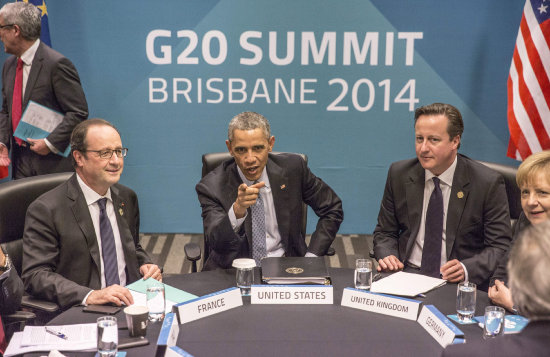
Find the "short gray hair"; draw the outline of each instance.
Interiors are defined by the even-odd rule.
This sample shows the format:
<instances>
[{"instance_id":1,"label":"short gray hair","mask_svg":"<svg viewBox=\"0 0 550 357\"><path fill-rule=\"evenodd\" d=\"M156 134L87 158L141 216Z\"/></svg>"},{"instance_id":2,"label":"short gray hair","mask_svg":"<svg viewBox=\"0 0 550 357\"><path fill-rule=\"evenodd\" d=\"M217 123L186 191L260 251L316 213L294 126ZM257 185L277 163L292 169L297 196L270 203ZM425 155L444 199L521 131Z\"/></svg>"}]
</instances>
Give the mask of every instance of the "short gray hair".
<instances>
[{"instance_id":1,"label":"short gray hair","mask_svg":"<svg viewBox=\"0 0 550 357\"><path fill-rule=\"evenodd\" d=\"M41 11L34 5L30 3L20 2L13 3L6 3L0 10L0 16L4 19L5 25L16 25L20 28L22 37L26 40L32 41L37 39L40 37L41 29Z\"/></svg>"},{"instance_id":2,"label":"short gray hair","mask_svg":"<svg viewBox=\"0 0 550 357\"><path fill-rule=\"evenodd\" d=\"M510 257L507 266L509 278L509 284L512 296L512 300L521 314L531 319L550 318L550 276L548 273L550 270L550 220L536 225L533 225L525 229L522 235L516 242L510 253Z\"/></svg>"},{"instance_id":3,"label":"short gray hair","mask_svg":"<svg viewBox=\"0 0 550 357\"><path fill-rule=\"evenodd\" d=\"M270 126L268 121L265 117L258 113L254 112L243 112L233 117L229 124L228 131L228 138L230 142L233 140L233 133L235 129L242 130L253 130L259 127L263 131L267 140L269 140L271 136L270 130Z\"/></svg>"}]
</instances>

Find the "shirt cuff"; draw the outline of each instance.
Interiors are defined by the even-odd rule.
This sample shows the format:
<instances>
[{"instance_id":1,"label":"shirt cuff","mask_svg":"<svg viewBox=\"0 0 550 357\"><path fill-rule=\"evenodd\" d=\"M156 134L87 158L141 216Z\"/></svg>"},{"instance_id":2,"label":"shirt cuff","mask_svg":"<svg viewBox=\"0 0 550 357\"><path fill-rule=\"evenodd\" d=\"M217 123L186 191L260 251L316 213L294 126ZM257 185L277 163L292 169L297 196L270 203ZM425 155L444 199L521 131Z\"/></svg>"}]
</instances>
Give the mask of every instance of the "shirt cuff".
<instances>
[{"instance_id":1,"label":"shirt cuff","mask_svg":"<svg viewBox=\"0 0 550 357\"><path fill-rule=\"evenodd\" d=\"M246 210L245 216L239 219L237 219L233 209L233 205L232 205L228 213L228 216L231 223L232 227L235 232L237 232L240 228L247 216L248 212Z\"/></svg>"},{"instance_id":2,"label":"shirt cuff","mask_svg":"<svg viewBox=\"0 0 550 357\"><path fill-rule=\"evenodd\" d=\"M87 299L89 296L94 290L91 290L84 298L81 304L84 306L88 306L87 302L86 304Z\"/></svg>"},{"instance_id":3,"label":"shirt cuff","mask_svg":"<svg viewBox=\"0 0 550 357\"><path fill-rule=\"evenodd\" d=\"M460 263L462 266L464 271L465 277L464 281L467 282L469 281L469 277L468 272L465 266L461 261Z\"/></svg>"},{"instance_id":4,"label":"shirt cuff","mask_svg":"<svg viewBox=\"0 0 550 357\"><path fill-rule=\"evenodd\" d=\"M47 146L50 150L52 152L56 154L60 153L58 152L60 151L56 148L45 138L44 141Z\"/></svg>"}]
</instances>

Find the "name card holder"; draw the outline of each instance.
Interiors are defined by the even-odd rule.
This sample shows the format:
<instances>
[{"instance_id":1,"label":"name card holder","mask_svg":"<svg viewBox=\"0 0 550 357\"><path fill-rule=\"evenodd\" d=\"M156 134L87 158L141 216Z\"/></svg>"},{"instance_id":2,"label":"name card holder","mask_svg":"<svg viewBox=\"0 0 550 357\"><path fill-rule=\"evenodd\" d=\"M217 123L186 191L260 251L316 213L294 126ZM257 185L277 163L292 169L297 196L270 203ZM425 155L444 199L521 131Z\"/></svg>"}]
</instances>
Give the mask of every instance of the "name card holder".
<instances>
[{"instance_id":1,"label":"name card holder","mask_svg":"<svg viewBox=\"0 0 550 357\"><path fill-rule=\"evenodd\" d=\"M387 295L348 287L343 290L341 305L344 306L396 317L415 321L417 318L419 309L421 302L416 300Z\"/></svg>"},{"instance_id":2,"label":"name card holder","mask_svg":"<svg viewBox=\"0 0 550 357\"><path fill-rule=\"evenodd\" d=\"M200 297L177 304L173 306L173 311L176 312L180 324L187 323L198 319L216 314L243 305L241 293L239 288L234 287Z\"/></svg>"},{"instance_id":3,"label":"name card holder","mask_svg":"<svg viewBox=\"0 0 550 357\"><path fill-rule=\"evenodd\" d=\"M333 286L329 285L252 285L251 290L251 304L333 304Z\"/></svg>"},{"instance_id":4,"label":"name card holder","mask_svg":"<svg viewBox=\"0 0 550 357\"><path fill-rule=\"evenodd\" d=\"M433 305L424 305L417 321L443 348L450 344L463 342L464 333L459 329Z\"/></svg>"},{"instance_id":5,"label":"name card holder","mask_svg":"<svg viewBox=\"0 0 550 357\"><path fill-rule=\"evenodd\" d=\"M167 313L163 321L159 335L157 341L156 357L162 357L169 356L168 351L171 347L176 345L177 340L179 333L179 328L176 317L174 313Z\"/></svg>"}]
</instances>

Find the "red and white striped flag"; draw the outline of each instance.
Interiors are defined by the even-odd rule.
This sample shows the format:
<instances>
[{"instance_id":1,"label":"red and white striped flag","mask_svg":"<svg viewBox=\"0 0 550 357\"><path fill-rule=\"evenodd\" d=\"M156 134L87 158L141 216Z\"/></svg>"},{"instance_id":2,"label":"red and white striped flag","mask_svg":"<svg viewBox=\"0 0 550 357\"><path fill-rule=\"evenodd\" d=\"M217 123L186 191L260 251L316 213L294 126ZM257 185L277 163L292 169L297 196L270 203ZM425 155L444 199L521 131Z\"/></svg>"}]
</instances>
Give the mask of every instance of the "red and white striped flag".
<instances>
[{"instance_id":1,"label":"red and white striped flag","mask_svg":"<svg viewBox=\"0 0 550 357\"><path fill-rule=\"evenodd\" d=\"M527 0L525 6L517 38L508 80L508 122L510 137L507 156L520 160L524 159L533 153L550 149L550 0Z\"/></svg>"}]
</instances>

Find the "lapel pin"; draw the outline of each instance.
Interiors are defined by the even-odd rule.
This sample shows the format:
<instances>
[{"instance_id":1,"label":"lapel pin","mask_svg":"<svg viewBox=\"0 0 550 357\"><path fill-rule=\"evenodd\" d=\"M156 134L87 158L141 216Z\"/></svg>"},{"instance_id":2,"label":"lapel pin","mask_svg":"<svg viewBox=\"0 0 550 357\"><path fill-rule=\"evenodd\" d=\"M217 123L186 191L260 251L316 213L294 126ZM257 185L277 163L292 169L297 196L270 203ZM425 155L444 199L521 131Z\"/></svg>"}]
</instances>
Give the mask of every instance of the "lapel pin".
<instances>
[{"instance_id":1,"label":"lapel pin","mask_svg":"<svg viewBox=\"0 0 550 357\"><path fill-rule=\"evenodd\" d=\"M460 192L457 192L457 196L460 200L461 199L464 197L464 193L462 191L458 191Z\"/></svg>"},{"instance_id":2,"label":"lapel pin","mask_svg":"<svg viewBox=\"0 0 550 357\"><path fill-rule=\"evenodd\" d=\"M280 189L283 190L286 188L286 185L284 184L280 186Z\"/></svg>"},{"instance_id":3,"label":"lapel pin","mask_svg":"<svg viewBox=\"0 0 550 357\"><path fill-rule=\"evenodd\" d=\"M124 203L121 203L119 208L119 212L120 216L123 216L124 212L123 210L124 206Z\"/></svg>"}]
</instances>

